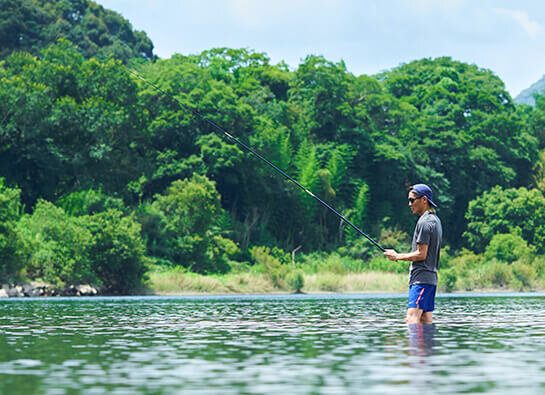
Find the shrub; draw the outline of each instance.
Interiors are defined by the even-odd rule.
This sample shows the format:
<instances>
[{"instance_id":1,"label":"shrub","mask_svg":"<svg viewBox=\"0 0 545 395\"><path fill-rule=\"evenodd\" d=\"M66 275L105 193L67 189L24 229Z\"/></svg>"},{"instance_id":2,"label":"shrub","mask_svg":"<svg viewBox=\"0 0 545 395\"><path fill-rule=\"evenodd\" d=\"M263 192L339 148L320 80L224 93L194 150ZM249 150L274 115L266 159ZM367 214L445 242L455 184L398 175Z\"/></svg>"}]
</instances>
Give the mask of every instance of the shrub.
<instances>
[{"instance_id":1,"label":"shrub","mask_svg":"<svg viewBox=\"0 0 545 395\"><path fill-rule=\"evenodd\" d=\"M449 292L455 289L457 278L456 270L453 268L450 268L446 269L440 270L439 275L439 286Z\"/></svg>"},{"instance_id":2,"label":"shrub","mask_svg":"<svg viewBox=\"0 0 545 395\"><path fill-rule=\"evenodd\" d=\"M393 249L397 251L402 251L406 250L410 240L408 234L398 229L385 228L381 230L379 239L382 246L389 249Z\"/></svg>"},{"instance_id":3,"label":"shrub","mask_svg":"<svg viewBox=\"0 0 545 395\"><path fill-rule=\"evenodd\" d=\"M143 205L138 214L138 218L142 222L148 249L152 255L156 254L176 264L182 265L198 273L226 273L229 269L228 261L239 251L235 243L222 235L221 222L226 223L224 212L220 206L220 196L215 187L215 183L204 176L195 174L191 179L180 180L174 181L163 195L156 195L152 205Z\"/></svg>"},{"instance_id":4,"label":"shrub","mask_svg":"<svg viewBox=\"0 0 545 395\"><path fill-rule=\"evenodd\" d=\"M27 268L27 275L31 278L40 278L59 287L69 284L89 283L99 285L100 283L94 272L88 253L89 244L91 239L91 233L80 219L68 216L63 209L45 201L39 201L36 206L32 215L25 215L19 222L18 226L23 237L29 254Z\"/></svg>"},{"instance_id":5,"label":"shrub","mask_svg":"<svg viewBox=\"0 0 545 395\"><path fill-rule=\"evenodd\" d=\"M335 253L329 255L322 264L320 270L321 272L325 272L337 274L342 275L346 273L346 269L344 268L343 264L339 255Z\"/></svg>"},{"instance_id":6,"label":"shrub","mask_svg":"<svg viewBox=\"0 0 545 395\"><path fill-rule=\"evenodd\" d=\"M482 252L490 242L495 234L504 234L513 233L516 227L520 228L522 238L535 246L540 253L545 252L545 228L545 198L540 190L534 189L519 188L503 189L498 185L470 202L465 217L468 221L467 230L464 234L471 248L478 252Z\"/></svg>"},{"instance_id":7,"label":"shrub","mask_svg":"<svg viewBox=\"0 0 545 395\"><path fill-rule=\"evenodd\" d=\"M20 200L20 189L6 187L3 178L0 178L0 278L4 280L15 280L20 277L23 264L24 244L17 227L17 222L20 216L21 205Z\"/></svg>"},{"instance_id":8,"label":"shrub","mask_svg":"<svg viewBox=\"0 0 545 395\"><path fill-rule=\"evenodd\" d=\"M250 254L257 264L256 270L264 273L269 277L275 287L283 287L283 281L288 271L288 266L282 264L280 260L271 255L271 251L270 247L256 246L250 249Z\"/></svg>"},{"instance_id":9,"label":"shrub","mask_svg":"<svg viewBox=\"0 0 545 395\"><path fill-rule=\"evenodd\" d=\"M331 273L327 273L325 274L320 274L317 279L316 284L319 290L329 292L337 292L341 287L341 282L342 284L341 278L339 275Z\"/></svg>"},{"instance_id":10,"label":"shrub","mask_svg":"<svg viewBox=\"0 0 545 395\"><path fill-rule=\"evenodd\" d=\"M459 271L463 271L478 268L482 266L484 262L483 255L478 255L466 249L462 249L457 255L449 260L449 266L454 267Z\"/></svg>"},{"instance_id":11,"label":"shrub","mask_svg":"<svg viewBox=\"0 0 545 395\"><path fill-rule=\"evenodd\" d=\"M371 258L375 247L367 240L362 237L359 237L350 239L345 246L339 247L337 251L340 256L346 256L354 259L363 260L367 260Z\"/></svg>"},{"instance_id":12,"label":"shrub","mask_svg":"<svg viewBox=\"0 0 545 395\"><path fill-rule=\"evenodd\" d=\"M287 284L290 288L291 289L297 293L301 292L301 290L304 286L304 278L303 271L299 269L297 269L288 273L286 277L286 282Z\"/></svg>"},{"instance_id":13,"label":"shrub","mask_svg":"<svg viewBox=\"0 0 545 395\"><path fill-rule=\"evenodd\" d=\"M532 284L536 278L536 270L531 265L524 263L520 262L516 262L511 265L512 275L513 273L513 279L516 280L517 286L513 286L513 288L520 290L531 288Z\"/></svg>"},{"instance_id":14,"label":"shrub","mask_svg":"<svg viewBox=\"0 0 545 395\"><path fill-rule=\"evenodd\" d=\"M520 258L530 256L533 252L531 248L529 248L525 240L518 234L509 233L507 234L495 234L486 248L484 255L487 260L491 260L496 259L496 260L510 263L515 261Z\"/></svg>"},{"instance_id":15,"label":"shrub","mask_svg":"<svg viewBox=\"0 0 545 395\"><path fill-rule=\"evenodd\" d=\"M474 289L481 284L482 280L481 272L483 271L484 259L483 255L478 255L466 249L462 249L457 255L447 260L447 266L446 268L442 266L442 258L441 258L439 278L441 282L441 270L449 269L453 269L457 277L456 285L460 289L469 291Z\"/></svg>"},{"instance_id":16,"label":"shrub","mask_svg":"<svg viewBox=\"0 0 545 395\"><path fill-rule=\"evenodd\" d=\"M111 209L101 213L85 217L87 227L91 232L92 236L88 251L95 272L102 284L108 292L121 294L132 293L143 285L146 270L145 247L140 235L140 225L131 217L124 217L120 211Z\"/></svg>"},{"instance_id":17,"label":"shrub","mask_svg":"<svg viewBox=\"0 0 545 395\"><path fill-rule=\"evenodd\" d=\"M372 259L367 266L368 270L387 272L398 273L408 273L410 262L399 261L395 262L388 259L382 256L377 256Z\"/></svg>"},{"instance_id":18,"label":"shrub","mask_svg":"<svg viewBox=\"0 0 545 395\"><path fill-rule=\"evenodd\" d=\"M89 190L76 191L62 197L57 202L57 206L61 207L65 212L71 216L75 216L90 215L110 209L117 209L123 211L125 208L122 199L112 197L105 194L98 190L89 189Z\"/></svg>"},{"instance_id":19,"label":"shrub","mask_svg":"<svg viewBox=\"0 0 545 395\"><path fill-rule=\"evenodd\" d=\"M490 285L495 286L503 287L507 285L511 282L513 278L513 274L510 266L504 263L497 262L493 262L485 268L484 278Z\"/></svg>"},{"instance_id":20,"label":"shrub","mask_svg":"<svg viewBox=\"0 0 545 395\"><path fill-rule=\"evenodd\" d=\"M537 277L541 278L545 277L545 256L540 255L536 257L535 257L532 263L532 267L535 269Z\"/></svg>"}]
</instances>

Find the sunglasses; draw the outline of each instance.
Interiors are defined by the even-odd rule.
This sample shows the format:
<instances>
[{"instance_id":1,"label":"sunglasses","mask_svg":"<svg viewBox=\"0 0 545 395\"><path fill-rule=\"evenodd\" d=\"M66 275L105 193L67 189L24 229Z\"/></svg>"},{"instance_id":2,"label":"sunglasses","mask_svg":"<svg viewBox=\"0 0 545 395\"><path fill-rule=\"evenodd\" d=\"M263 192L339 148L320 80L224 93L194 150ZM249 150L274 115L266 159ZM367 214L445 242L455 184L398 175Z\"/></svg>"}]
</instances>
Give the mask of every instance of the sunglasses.
<instances>
[{"instance_id":1,"label":"sunglasses","mask_svg":"<svg viewBox=\"0 0 545 395\"><path fill-rule=\"evenodd\" d=\"M424 196L418 196L420 197L412 198L414 197L409 197L408 200L409 204L415 203L413 202L415 201L423 197Z\"/></svg>"}]
</instances>

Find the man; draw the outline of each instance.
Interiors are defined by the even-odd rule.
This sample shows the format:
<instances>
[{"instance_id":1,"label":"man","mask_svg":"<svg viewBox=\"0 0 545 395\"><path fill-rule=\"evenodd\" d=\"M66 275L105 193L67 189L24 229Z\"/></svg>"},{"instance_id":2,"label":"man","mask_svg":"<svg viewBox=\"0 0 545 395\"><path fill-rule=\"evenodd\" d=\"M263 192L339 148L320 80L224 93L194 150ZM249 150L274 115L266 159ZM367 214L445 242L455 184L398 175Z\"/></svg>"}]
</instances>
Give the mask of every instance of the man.
<instances>
[{"instance_id":1,"label":"man","mask_svg":"<svg viewBox=\"0 0 545 395\"><path fill-rule=\"evenodd\" d=\"M406 320L408 324L431 324L437 283L437 274L442 236L442 228L441 223L435 212L436 205L432 199L432 191L426 184L416 184L410 188L408 195L408 203L413 213L419 216L415 229L412 242L412 253L398 253L394 250L387 250L383 253L392 261L411 261L409 286L410 286L407 314Z\"/></svg>"}]
</instances>

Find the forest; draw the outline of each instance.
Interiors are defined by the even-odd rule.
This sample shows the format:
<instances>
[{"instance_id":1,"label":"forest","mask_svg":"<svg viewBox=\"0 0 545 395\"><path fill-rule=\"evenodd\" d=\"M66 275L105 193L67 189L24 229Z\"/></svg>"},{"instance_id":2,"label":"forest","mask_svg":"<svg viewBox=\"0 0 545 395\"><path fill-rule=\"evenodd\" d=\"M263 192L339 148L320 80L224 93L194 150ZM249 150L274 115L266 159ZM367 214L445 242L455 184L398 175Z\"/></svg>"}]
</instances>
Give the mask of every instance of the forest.
<instances>
[{"instance_id":1,"label":"forest","mask_svg":"<svg viewBox=\"0 0 545 395\"><path fill-rule=\"evenodd\" d=\"M495 72L445 57L415 60L376 75L353 75L344 64L310 54L293 70L284 63L272 64L267 54L248 49L216 48L162 60L153 55L153 45L144 32L136 32L121 16L90 1L1 0L0 43L0 283L39 280L58 286L87 283L97 285L106 293L134 293L153 286L150 274L218 277L236 273L252 273L272 283L274 289L300 289L316 273L331 274L321 290L342 290L332 277L362 272L407 273L408 266L387 261L378 249L316 201L182 106L194 109L260 153L384 246L406 252L416 219L407 206L407 189L416 182L431 185L445 233L439 273L442 288L449 291L507 287L515 290L545 288L545 97L536 96L536 105L515 104ZM137 75L161 88L155 89Z\"/></svg>"}]
</instances>

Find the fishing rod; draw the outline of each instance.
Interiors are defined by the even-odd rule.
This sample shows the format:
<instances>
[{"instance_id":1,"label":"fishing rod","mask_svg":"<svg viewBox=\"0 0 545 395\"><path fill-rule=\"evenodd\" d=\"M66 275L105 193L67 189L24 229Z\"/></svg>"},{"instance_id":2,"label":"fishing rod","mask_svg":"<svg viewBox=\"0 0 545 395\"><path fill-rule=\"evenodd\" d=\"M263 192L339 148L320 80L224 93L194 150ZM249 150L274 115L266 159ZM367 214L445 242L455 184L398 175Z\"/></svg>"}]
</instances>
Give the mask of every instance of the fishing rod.
<instances>
[{"instance_id":1,"label":"fishing rod","mask_svg":"<svg viewBox=\"0 0 545 395\"><path fill-rule=\"evenodd\" d=\"M207 118L194 109L186 105L169 93L160 88L156 85L142 77L142 76L131 69L127 68L128 72L152 87L159 92L174 100L180 107L190 112L224 134L230 139L266 163L284 177L296 185L336 215L343 221L349 225L363 236L384 253L385 249L374 240L328 204L314 194L309 190L268 160L224 129L213 121Z\"/></svg>"}]
</instances>

